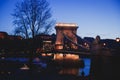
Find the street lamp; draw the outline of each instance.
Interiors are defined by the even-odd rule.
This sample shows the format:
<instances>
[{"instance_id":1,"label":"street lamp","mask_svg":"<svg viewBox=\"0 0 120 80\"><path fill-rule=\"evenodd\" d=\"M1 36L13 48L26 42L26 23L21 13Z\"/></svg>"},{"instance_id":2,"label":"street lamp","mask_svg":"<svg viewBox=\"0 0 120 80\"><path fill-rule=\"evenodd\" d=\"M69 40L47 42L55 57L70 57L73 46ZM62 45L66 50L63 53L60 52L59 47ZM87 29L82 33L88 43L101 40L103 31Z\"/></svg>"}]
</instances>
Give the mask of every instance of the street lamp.
<instances>
[{"instance_id":1,"label":"street lamp","mask_svg":"<svg viewBox=\"0 0 120 80\"><path fill-rule=\"evenodd\" d=\"M120 42L120 38L116 38L116 42Z\"/></svg>"}]
</instances>

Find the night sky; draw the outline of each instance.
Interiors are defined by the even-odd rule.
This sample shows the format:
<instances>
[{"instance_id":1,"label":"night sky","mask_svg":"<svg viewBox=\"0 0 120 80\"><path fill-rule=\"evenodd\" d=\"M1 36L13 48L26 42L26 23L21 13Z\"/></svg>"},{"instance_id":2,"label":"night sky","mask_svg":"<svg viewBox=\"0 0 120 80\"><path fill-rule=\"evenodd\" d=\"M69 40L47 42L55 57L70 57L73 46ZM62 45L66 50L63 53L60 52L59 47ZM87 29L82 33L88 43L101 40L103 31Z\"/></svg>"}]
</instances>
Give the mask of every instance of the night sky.
<instances>
[{"instance_id":1,"label":"night sky","mask_svg":"<svg viewBox=\"0 0 120 80\"><path fill-rule=\"evenodd\" d=\"M87 36L88 37L97 37L95 36L100 35L102 39L108 38L111 39L115 39L116 37L120 37L120 0L47 0L50 4L51 9L52 11L53 19L57 21L55 22L73 23L74 23L78 24L79 28L78 29L77 34L82 37L82 38ZM13 17L11 15L13 12L14 7L15 9L15 3L18 1L23 1L21 0L0 0L0 31L4 31L8 33L9 34L13 34L13 31L14 27L12 21L13 21ZM55 29L53 32L55 33Z\"/></svg>"}]
</instances>

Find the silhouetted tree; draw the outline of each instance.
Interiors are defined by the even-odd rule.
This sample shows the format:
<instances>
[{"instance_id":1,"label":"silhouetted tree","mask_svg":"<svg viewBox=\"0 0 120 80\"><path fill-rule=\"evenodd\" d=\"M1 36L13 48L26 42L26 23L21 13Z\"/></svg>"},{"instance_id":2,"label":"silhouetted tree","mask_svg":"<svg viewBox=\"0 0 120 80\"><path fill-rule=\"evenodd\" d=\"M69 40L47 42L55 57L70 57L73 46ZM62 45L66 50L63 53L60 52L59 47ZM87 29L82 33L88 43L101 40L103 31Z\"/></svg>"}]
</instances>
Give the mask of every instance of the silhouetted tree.
<instances>
[{"instance_id":1,"label":"silhouetted tree","mask_svg":"<svg viewBox=\"0 0 120 80\"><path fill-rule=\"evenodd\" d=\"M52 16L51 12L51 8L49 8L49 3L45 0L24 0L21 2L16 3L16 8L14 9L14 13L11 15L14 17L14 21L13 22L15 26L15 31L13 32L17 35L20 35L26 38L30 38L30 37L34 38L37 35L41 33L48 34L51 32L52 24L53 26L54 22L51 18Z\"/></svg>"}]
</instances>

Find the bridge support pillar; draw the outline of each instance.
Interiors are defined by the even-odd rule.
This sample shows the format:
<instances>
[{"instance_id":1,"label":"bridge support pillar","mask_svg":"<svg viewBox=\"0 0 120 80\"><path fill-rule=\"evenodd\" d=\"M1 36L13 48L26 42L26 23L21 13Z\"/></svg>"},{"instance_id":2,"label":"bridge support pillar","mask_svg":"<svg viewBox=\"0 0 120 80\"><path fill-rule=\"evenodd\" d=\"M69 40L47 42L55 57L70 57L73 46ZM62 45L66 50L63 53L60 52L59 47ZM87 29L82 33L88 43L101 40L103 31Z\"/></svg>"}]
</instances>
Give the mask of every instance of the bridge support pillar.
<instances>
[{"instance_id":1,"label":"bridge support pillar","mask_svg":"<svg viewBox=\"0 0 120 80\"><path fill-rule=\"evenodd\" d=\"M56 30L56 35L57 37L56 38L55 49L59 50L60 49L64 49L65 45L66 47L70 47L72 49L77 49L77 47L74 43L78 44L77 43L77 39L76 35L78 26L76 25L78 24L68 23L57 23L55 28ZM67 38L68 38L69 42L66 40L64 39Z\"/></svg>"}]
</instances>

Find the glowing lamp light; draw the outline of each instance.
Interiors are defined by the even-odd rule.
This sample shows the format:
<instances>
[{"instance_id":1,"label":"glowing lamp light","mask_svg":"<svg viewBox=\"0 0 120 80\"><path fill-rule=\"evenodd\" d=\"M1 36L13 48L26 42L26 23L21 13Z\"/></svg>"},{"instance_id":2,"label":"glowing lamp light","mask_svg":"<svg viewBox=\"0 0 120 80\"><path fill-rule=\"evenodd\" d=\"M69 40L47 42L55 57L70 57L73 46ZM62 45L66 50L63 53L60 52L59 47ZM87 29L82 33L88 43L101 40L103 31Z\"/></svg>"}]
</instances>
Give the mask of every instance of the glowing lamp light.
<instances>
[{"instance_id":1,"label":"glowing lamp light","mask_svg":"<svg viewBox=\"0 0 120 80\"><path fill-rule=\"evenodd\" d=\"M106 46L106 43L103 43L104 46Z\"/></svg>"},{"instance_id":2,"label":"glowing lamp light","mask_svg":"<svg viewBox=\"0 0 120 80\"><path fill-rule=\"evenodd\" d=\"M52 54L50 53L48 53L47 56L52 56Z\"/></svg>"},{"instance_id":3,"label":"glowing lamp light","mask_svg":"<svg viewBox=\"0 0 120 80\"><path fill-rule=\"evenodd\" d=\"M116 42L120 42L120 38L116 38Z\"/></svg>"},{"instance_id":4,"label":"glowing lamp light","mask_svg":"<svg viewBox=\"0 0 120 80\"><path fill-rule=\"evenodd\" d=\"M88 43L84 43L85 47L87 44Z\"/></svg>"}]
</instances>

